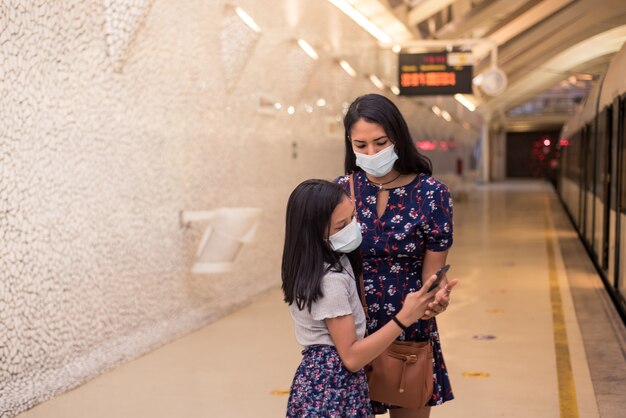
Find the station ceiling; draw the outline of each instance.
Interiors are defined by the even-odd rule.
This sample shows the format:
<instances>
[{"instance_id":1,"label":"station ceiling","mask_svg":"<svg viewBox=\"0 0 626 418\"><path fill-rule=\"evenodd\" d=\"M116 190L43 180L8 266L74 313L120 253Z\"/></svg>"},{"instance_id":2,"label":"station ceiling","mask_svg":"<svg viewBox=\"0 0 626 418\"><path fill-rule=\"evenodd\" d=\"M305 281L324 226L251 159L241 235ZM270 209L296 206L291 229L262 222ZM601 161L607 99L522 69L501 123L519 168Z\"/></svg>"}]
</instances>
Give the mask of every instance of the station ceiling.
<instances>
[{"instance_id":1,"label":"station ceiling","mask_svg":"<svg viewBox=\"0 0 626 418\"><path fill-rule=\"evenodd\" d=\"M543 125L560 126L574 111L567 101L576 104L589 90L591 84L599 80L610 59L626 40L626 0L350 0L351 4L392 36L395 43L403 43L424 40L454 40L472 38L484 38L494 41L498 46L498 65L507 75L508 87L500 96L492 97L476 93L480 112L500 116L508 120L511 130L529 130ZM477 61L475 75L489 68L489 51L481 44L471 49ZM536 107L547 102L556 104L553 108L543 109Z\"/></svg>"}]
</instances>

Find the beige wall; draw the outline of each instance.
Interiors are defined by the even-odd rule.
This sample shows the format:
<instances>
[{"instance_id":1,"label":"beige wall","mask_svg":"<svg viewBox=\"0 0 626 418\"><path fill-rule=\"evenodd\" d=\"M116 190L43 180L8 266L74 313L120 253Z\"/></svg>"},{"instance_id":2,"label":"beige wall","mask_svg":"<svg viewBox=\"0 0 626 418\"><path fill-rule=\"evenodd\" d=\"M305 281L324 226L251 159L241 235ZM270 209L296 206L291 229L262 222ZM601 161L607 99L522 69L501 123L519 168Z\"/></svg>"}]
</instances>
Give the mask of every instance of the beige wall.
<instances>
[{"instance_id":1,"label":"beige wall","mask_svg":"<svg viewBox=\"0 0 626 418\"><path fill-rule=\"evenodd\" d=\"M348 57L360 73L376 72L387 81L393 81L395 69L381 68L386 53L378 52L372 38L326 1L294 0L237 1L263 29L258 37L218 0L91 0L58 2L7 0L0 7L0 416L8 417L214 319L279 283L284 210L289 191L303 179L312 177L333 178L342 172L342 131L336 120L344 103L375 88L363 77L350 78L333 62L336 56ZM179 211L212 209L224 206L250 206L264 209L257 240L244 248L232 273L192 276L190 269L202 229L196 226L186 229L179 226ZM267 115L258 111L259 93L282 102L283 108ZM320 59L314 62L295 45L293 37L303 37L319 50ZM321 109L314 105L320 96L329 103ZM295 105L296 113L290 117L284 109ZM297 143L297 159L292 158L292 143ZM306 113L304 104L313 106L313 113Z\"/></svg>"}]
</instances>

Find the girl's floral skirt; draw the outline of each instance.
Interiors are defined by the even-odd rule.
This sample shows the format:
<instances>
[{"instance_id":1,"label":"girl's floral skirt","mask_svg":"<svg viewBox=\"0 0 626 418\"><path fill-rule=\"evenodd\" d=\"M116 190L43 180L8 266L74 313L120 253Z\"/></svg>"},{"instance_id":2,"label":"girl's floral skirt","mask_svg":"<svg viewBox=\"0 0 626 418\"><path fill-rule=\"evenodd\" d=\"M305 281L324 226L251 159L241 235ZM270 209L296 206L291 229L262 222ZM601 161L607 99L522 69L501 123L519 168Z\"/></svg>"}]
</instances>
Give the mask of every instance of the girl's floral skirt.
<instances>
[{"instance_id":1,"label":"girl's floral skirt","mask_svg":"<svg viewBox=\"0 0 626 418\"><path fill-rule=\"evenodd\" d=\"M286 417L307 417L324 418L347 417L370 418L374 416L370 403L366 376L363 369L355 373L348 371L344 366L335 348L328 345L314 345L306 348L302 351L303 359L295 374L291 388Z\"/></svg>"}]
</instances>

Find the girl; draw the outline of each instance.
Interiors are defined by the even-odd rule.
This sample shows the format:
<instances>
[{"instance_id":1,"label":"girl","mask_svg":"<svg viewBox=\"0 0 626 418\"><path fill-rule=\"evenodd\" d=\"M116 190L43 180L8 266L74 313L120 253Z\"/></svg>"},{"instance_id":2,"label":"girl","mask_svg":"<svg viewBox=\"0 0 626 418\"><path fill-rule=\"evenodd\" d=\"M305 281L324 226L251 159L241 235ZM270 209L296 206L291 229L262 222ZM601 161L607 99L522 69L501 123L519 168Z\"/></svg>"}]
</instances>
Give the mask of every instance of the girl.
<instances>
[{"instance_id":1,"label":"girl","mask_svg":"<svg viewBox=\"0 0 626 418\"><path fill-rule=\"evenodd\" d=\"M287 417L373 417L366 378L363 367L381 353L400 335L405 324L412 324L424 315L436 292L425 292L436 276L430 277L421 291L407 294L402 307L389 323L365 338L365 317L357 290L355 279L362 269L358 249L361 242L361 231L355 217L355 208L347 192L340 186L324 180L306 180L292 192L288 202L286 220L286 233L282 264L282 289L295 323L296 339L304 347L302 361L293 379L287 410Z\"/></svg>"}]
</instances>

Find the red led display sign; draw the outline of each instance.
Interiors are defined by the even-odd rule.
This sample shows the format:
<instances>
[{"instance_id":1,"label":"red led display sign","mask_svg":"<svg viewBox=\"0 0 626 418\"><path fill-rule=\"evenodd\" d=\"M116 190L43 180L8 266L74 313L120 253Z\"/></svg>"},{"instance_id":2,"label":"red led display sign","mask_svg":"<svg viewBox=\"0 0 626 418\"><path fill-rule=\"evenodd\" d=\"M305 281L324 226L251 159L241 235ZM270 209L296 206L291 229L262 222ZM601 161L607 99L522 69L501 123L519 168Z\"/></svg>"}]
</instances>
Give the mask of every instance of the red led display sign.
<instances>
[{"instance_id":1,"label":"red led display sign","mask_svg":"<svg viewBox=\"0 0 626 418\"><path fill-rule=\"evenodd\" d=\"M458 93L467 94L472 94L472 80L473 66L467 65L449 66L447 57L448 53L442 53L410 54L399 54L399 81L400 95L453 95Z\"/></svg>"}]
</instances>

